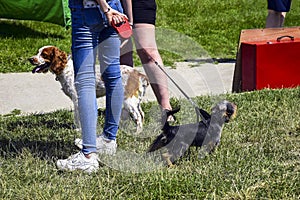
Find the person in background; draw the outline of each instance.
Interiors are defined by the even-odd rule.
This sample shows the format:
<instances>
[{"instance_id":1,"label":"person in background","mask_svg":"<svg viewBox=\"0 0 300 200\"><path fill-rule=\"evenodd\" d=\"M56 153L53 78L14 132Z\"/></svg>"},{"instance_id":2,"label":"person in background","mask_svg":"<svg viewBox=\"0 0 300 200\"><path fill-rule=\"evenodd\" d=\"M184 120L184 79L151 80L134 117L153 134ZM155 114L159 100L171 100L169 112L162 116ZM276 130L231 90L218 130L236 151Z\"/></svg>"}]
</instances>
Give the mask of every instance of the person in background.
<instances>
[{"instance_id":1,"label":"person in background","mask_svg":"<svg viewBox=\"0 0 300 200\"><path fill-rule=\"evenodd\" d=\"M151 86L154 93L162 110L172 110L169 99L169 95L167 78L165 74L159 69L153 61L154 60L162 66L163 66L162 59L157 48L156 40L155 36L155 32L156 10L157 8L155 0L122 0L122 4L124 9L124 13L128 16L129 22L133 27L133 36L137 52L138 55L142 63L144 69L150 81ZM133 61L132 50L133 46L131 38L122 42L121 48L121 52L120 63L126 65L133 66Z\"/></svg>"},{"instance_id":2,"label":"person in background","mask_svg":"<svg viewBox=\"0 0 300 200\"><path fill-rule=\"evenodd\" d=\"M266 28L270 28L283 27L285 18L287 12L289 12L291 5L291 0L268 0L268 14L266 20Z\"/></svg>"},{"instance_id":3,"label":"person in background","mask_svg":"<svg viewBox=\"0 0 300 200\"><path fill-rule=\"evenodd\" d=\"M113 20L116 23L121 23L124 19L123 9L119 0L111 0L108 2L105 0L89 1L81 0L69 0L69 6L71 10L72 26L72 54L74 66L75 78L75 85L78 96L79 113L82 132L82 150L66 159L59 159L56 164L59 170L82 170L89 173L97 171L99 167L98 158L98 153L110 154L111 155L115 153L117 148L116 139L121 112L124 92L123 91L119 60L120 56L120 40L118 35L110 24ZM105 123L103 129L103 133L97 137L97 105L95 89L95 61L98 52L98 55L102 77L105 83L106 93L106 104Z\"/></svg>"}]
</instances>

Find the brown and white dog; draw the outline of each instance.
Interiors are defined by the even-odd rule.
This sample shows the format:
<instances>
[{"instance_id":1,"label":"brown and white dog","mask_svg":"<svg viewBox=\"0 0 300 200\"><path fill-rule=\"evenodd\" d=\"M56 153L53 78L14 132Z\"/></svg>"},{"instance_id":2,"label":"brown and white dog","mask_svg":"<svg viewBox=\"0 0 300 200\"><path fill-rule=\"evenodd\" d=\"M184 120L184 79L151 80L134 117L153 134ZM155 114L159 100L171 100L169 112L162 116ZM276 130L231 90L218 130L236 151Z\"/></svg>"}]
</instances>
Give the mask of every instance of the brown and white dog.
<instances>
[{"instance_id":1,"label":"brown and white dog","mask_svg":"<svg viewBox=\"0 0 300 200\"><path fill-rule=\"evenodd\" d=\"M77 93L75 88L74 79L74 75L73 62L70 55L69 58L66 53L54 46L44 46L39 49L37 54L28 59L32 65L36 66L32 71L32 73L46 73L49 71L56 75L56 80L60 82L63 92L73 101L74 105L75 124L80 130L80 125L78 111L78 106ZM123 65L121 65L122 78L122 82L124 87L124 96L123 109L128 112L130 116L136 124L137 131L142 130L144 115L141 106L141 102L144 95L149 84L148 78L143 74L131 67ZM97 98L105 96L105 88L104 83L101 78L101 74L97 74L96 90L96 94Z\"/></svg>"}]
</instances>

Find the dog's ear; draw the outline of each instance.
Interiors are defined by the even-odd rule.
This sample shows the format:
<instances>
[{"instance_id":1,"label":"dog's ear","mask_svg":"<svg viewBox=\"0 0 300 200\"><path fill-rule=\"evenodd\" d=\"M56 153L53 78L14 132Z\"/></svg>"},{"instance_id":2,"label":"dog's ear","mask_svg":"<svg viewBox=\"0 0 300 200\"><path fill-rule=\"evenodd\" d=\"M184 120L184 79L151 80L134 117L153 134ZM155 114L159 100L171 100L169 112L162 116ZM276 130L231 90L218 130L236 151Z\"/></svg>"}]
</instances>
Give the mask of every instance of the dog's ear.
<instances>
[{"instance_id":1,"label":"dog's ear","mask_svg":"<svg viewBox=\"0 0 300 200\"><path fill-rule=\"evenodd\" d=\"M50 67L52 72L56 74L56 75L60 75L64 69L67 63L67 54L59 49L55 47L54 46L52 50L53 58L53 59Z\"/></svg>"},{"instance_id":2,"label":"dog's ear","mask_svg":"<svg viewBox=\"0 0 300 200\"><path fill-rule=\"evenodd\" d=\"M231 103L227 103L226 105L227 109L226 107L225 117L225 121L227 124L230 120L231 119L235 118L236 116L237 110L237 106L235 104Z\"/></svg>"},{"instance_id":3,"label":"dog's ear","mask_svg":"<svg viewBox=\"0 0 300 200\"><path fill-rule=\"evenodd\" d=\"M180 107L177 107L177 108L170 110L164 110L166 113L167 117L173 115L178 112L180 111Z\"/></svg>"},{"instance_id":4,"label":"dog's ear","mask_svg":"<svg viewBox=\"0 0 300 200\"><path fill-rule=\"evenodd\" d=\"M169 116L173 116L174 119L176 119L174 115L176 113L180 111L180 107L178 107L172 110L170 110L164 109L162 112L162 116L161 123L163 126L167 124L168 120L167 120Z\"/></svg>"}]
</instances>

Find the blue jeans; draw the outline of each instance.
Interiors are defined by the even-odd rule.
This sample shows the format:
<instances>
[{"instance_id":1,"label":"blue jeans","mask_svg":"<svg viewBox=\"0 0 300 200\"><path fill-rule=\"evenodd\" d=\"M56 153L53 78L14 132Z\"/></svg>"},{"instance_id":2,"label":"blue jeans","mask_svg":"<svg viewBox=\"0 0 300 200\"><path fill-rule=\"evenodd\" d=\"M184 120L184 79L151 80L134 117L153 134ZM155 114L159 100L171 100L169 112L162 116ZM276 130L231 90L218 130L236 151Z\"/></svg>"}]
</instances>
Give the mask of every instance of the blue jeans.
<instances>
[{"instance_id":1,"label":"blue jeans","mask_svg":"<svg viewBox=\"0 0 300 200\"><path fill-rule=\"evenodd\" d=\"M75 84L78 96L78 101L79 113L82 131L83 149L83 153L87 154L92 152L96 152L96 139L97 115L98 117L95 87L96 80L95 73L95 62L98 55L102 77L105 83L106 91L106 105L105 122L103 130L103 135L107 138L112 140L116 139L121 112L124 94L122 83L119 58L120 56L120 38L112 27L107 25L107 19L99 7L95 8L83 8L82 0L69 0L69 6L71 10L72 24L72 53L75 75ZM108 2L113 9L123 12L121 5L119 0L112 0Z\"/></svg>"}]
</instances>

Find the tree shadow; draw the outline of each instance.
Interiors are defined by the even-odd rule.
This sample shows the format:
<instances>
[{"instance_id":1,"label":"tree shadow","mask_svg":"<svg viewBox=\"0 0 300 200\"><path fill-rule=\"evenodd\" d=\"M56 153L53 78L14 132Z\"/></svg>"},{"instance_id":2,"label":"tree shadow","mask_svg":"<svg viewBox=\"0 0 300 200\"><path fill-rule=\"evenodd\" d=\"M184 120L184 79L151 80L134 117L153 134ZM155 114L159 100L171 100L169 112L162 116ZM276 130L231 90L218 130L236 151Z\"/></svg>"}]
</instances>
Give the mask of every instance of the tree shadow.
<instances>
[{"instance_id":1,"label":"tree shadow","mask_svg":"<svg viewBox=\"0 0 300 200\"><path fill-rule=\"evenodd\" d=\"M79 150L75 146L73 141L81 134L77 132L73 119L73 115L70 111L64 110L66 111L58 111L51 113L33 114L29 117L25 116L15 117L13 115L3 116L9 118L9 120L0 121L0 129L5 130L0 136L0 157L6 159L19 157L25 151L29 152L34 157L36 157L42 160L48 160L52 161L58 158L66 158L70 155ZM98 116L102 118L105 116L105 109L98 109Z\"/></svg>"},{"instance_id":2,"label":"tree shadow","mask_svg":"<svg viewBox=\"0 0 300 200\"><path fill-rule=\"evenodd\" d=\"M63 39L66 38L62 35L49 33L45 33L38 31L34 30L34 29L27 26L17 21L13 20L0 20L0 38L3 38L10 37L22 39L23 38L50 38L48 37L54 38ZM33 22L36 23L42 23L40 22Z\"/></svg>"},{"instance_id":3,"label":"tree shadow","mask_svg":"<svg viewBox=\"0 0 300 200\"><path fill-rule=\"evenodd\" d=\"M26 120L22 121L15 121L7 123L7 130L12 132L19 128L19 127L23 127L27 129L33 129L42 125L45 129L59 130L62 129L75 129L75 127L74 123L62 122L58 122L58 120L56 119L49 119L39 118L39 121ZM38 117L38 115L33 115L36 117Z\"/></svg>"},{"instance_id":4,"label":"tree shadow","mask_svg":"<svg viewBox=\"0 0 300 200\"><path fill-rule=\"evenodd\" d=\"M76 128L73 122L72 114L68 110L64 111L59 111L51 113L41 114L33 114L29 117L25 116L15 117L13 115L7 116L3 116L11 119L0 122L1 129L5 131L0 136L0 157L5 159L16 158L23 154L24 150L30 153L34 157L44 160L53 161L59 158L66 158L70 155L79 150L75 146L73 141L81 134L74 129ZM98 109L98 116L102 118L105 116L105 109Z\"/></svg>"},{"instance_id":5,"label":"tree shadow","mask_svg":"<svg viewBox=\"0 0 300 200\"><path fill-rule=\"evenodd\" d=\"M25 138L25 139L14 140L8 139L4 139L0 140L0 156L4 158L12 158L20 156L20 153L21 155L23 151L29 151L34 157L38 157L42 160L53 160L59 158L65 158L70 155L70 151L74 150L74 144L67 141L60 140L44 141L30 140Z\"/></svg>"},{"instance_id":6,"label":"tree shadow","mask_svg":"<svg viewBox=\"0 0 300 200\"><path fill-rule=\"evenodd\" d=\"M70 113L66 111L67 112L57 112L46 114L34 114L29 117L25 116L16 117L8 116L7 119L0 123L1 128L3 132L0 135L0 156L7 159L11 158L15 158L21 155L24 151L28 151L32 156L40 158L42 160L51 160L59 158L65 158L71 154L76 149L72 139L72 136L75 140L76 134L74 124L70 117Z\"/></svg>"}]
</instances>

